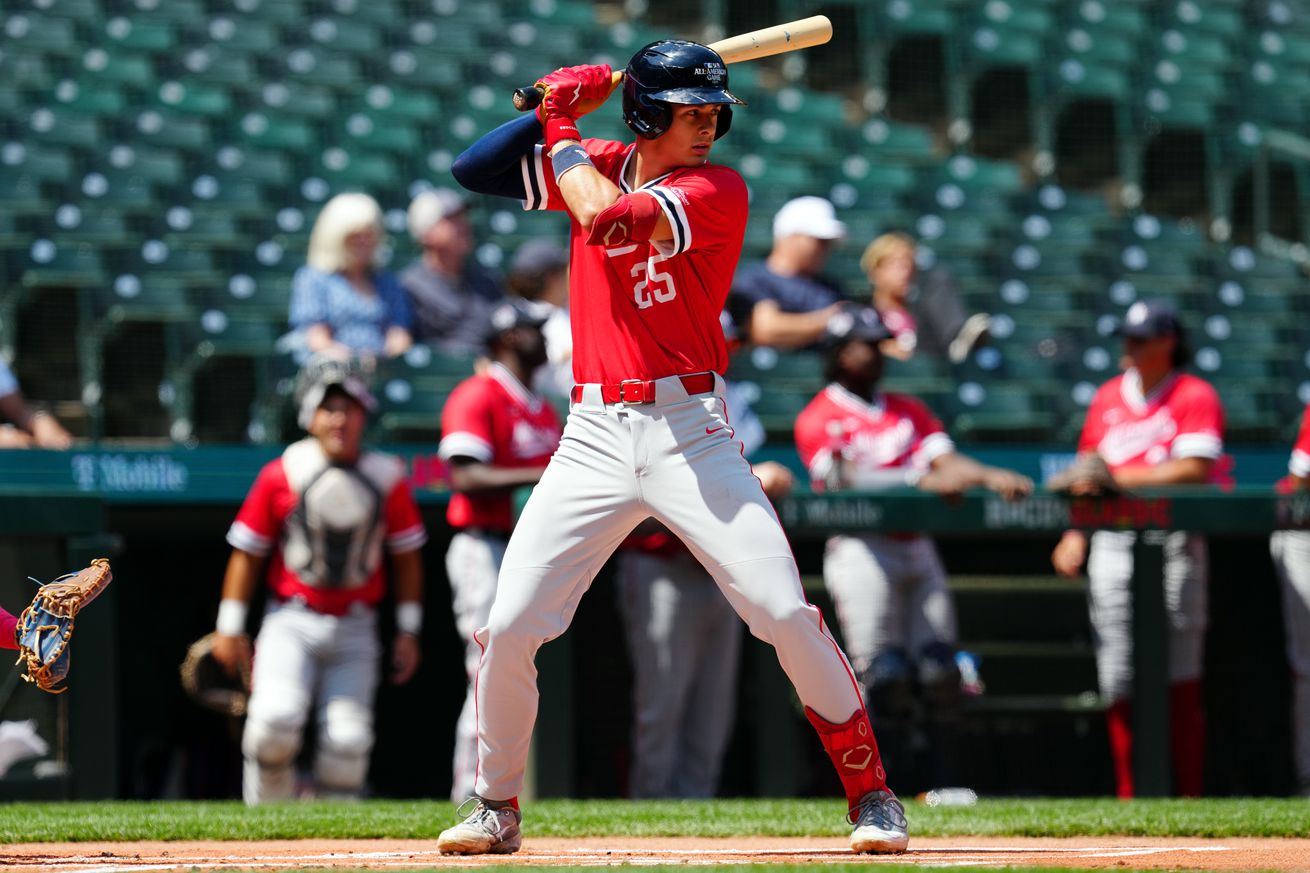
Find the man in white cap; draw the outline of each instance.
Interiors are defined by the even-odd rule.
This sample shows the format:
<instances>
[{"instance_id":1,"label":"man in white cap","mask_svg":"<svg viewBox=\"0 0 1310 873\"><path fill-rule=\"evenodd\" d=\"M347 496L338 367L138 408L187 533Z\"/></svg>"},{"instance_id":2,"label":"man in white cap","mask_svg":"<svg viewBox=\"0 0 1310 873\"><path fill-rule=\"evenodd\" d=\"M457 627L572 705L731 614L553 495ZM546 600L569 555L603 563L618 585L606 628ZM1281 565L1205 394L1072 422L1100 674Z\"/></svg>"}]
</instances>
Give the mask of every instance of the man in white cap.
<instances>
[{"instance_id":1,"label":"man in white cap","mask_svg":"<svg viewBox=\"0 0 1310 873\"><path fill-rule=\"evenodd\" d=\"M314 773L318 796L348 798L363 794L374 736L373 705L382 653L377 631L377 607L390 587L397 606L389 678L398 685L408 681L419 666L423 581L421 550L427 537L400 458L365 449L363 439L368 414L376 404L365 383L346 362L322 358L307 365L297 391L301 425L310 433L262 468L226 536L233 548L224 579L212 653L231 675L252 663L252 645L246 633L248 606L261 580L269 586L269 601L255 645L250 701L242 738L244 799L249 805L292 799L297 793L296 763L311 708L318 724Z\"/></svg>"},{"instance_id":2,"label":"man in white cap","mask_svg":"<svg viewBox=\"0 0 1310 873\"><path fill-rule=\"evenodd\" d=\"M745 267L738 272L732 289L733 305L742 307L751 343L793 349L813 346L826 334L830 320L843 310L843 294L838 285L822 274L832 247L846 236L846 225L836 217L833 205L826 199L815 196L803 196L787 201L776 214L773 223L773 248L765 261Z\"/></svg>"},{"instance_id":3,"label":"man in white cap","mask_svg":"<svg viewBox=\"0 0 1310 873\"><path fill-rule=\"evenodd\" d=\"M413 200L408 210L408 229L414 240L422 247L423 254L402 273L400 279L413 309L416 338L445 352L472 355L480 353L483 345L482 331L490 312L505 296L500 280L470 257L474 244L472 229L467 217L468 203L460 194L449 188L437 188L421 192Z\"/></svg>"}]
</instances>

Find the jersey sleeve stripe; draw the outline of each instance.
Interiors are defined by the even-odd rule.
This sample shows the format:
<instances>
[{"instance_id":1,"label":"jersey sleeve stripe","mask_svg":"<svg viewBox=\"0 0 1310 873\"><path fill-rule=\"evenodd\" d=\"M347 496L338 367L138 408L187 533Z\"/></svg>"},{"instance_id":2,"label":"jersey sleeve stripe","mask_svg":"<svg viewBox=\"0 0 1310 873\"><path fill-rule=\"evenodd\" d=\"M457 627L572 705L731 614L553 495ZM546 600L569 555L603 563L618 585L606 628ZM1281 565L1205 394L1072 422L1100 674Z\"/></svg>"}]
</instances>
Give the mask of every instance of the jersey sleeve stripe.
<instances>
[{"instance_id":1,"label":"jersey sleeve stripe","mask_svg":"<svg viewBox=\"0 0 1310 873\"><path fill-rule=\"evenodd\" d=\"M521 160L521 170L523 177L524 187L527 197L524 202L524 211L542 210L546 208L547 202L547 190L545 182L544 163L544 154L542 145L535 145L531 155L525 155Z\"/></svg>"},{"instance_id":2,"label":"jersey sleeve stripe","mask_svg":"<svg viewBox=\"0 0 1310 873\"><path fill-rule=\"evenodd\" d=\"M1292 452L1289 464L1289 471L1292 475L1303 478L1310 477L1310 452L1297 449Z\"/></svg>"},{"instance_id":3,"label":"jersey sleeve stripe","mask_svg":"<svg viewBox=\"0 0 1310 873\"><path fill-rule=\"evenodd\" d=\"M643 190L655 196L670 223L674 234L672 255L676 255L689 250L691 246L691 229L682 205L677 197L666 189L658 186L654 186Z\"/></svg>"},{"instance_id":4,"label":"jersey sleeve stripe","mask_svg":"<svg viewBox=\"0 0 1310 873\"><path fill-rule=\"evenodd\" d=\"M227 542L235 548L256 556L266 556L271 551L273 544L272 538L258 533L241 521L235 521L230 527L226 537Z\"/></svg>"},{"instance_id":5,"label":"jersey sleeve stripe","mask_svg":"<svg viewBox=\"0 0 1310 873\"><path fill-rule=\"evenodd\" d=\"M445 436L441 441L438 448L438 456L443 460L449 460L454 457L461 456L469 457L483 463L489 463L493 456L493 447L488 441L474 434L467 432L454 432Z\"/></svg>"},{"instance_id":6,"label":"jersey sleeve stripe","mask_svg":"<svg viewBox=\"0 0 1310 873\"><path fill-rule=\"evenodd\" d=\"M933 433L924 438L914 455L913 460L916 467L927 468L936 458L955 452L955 446L951 438L946 433Z\"/></svg>"},{"instance_id":7,"label":"jersey sleeve stripe","mask_svg":"<svg viewBox=\"0 0 1310 873\"><path fill-rule=\"evenodd\" d=\"M1172 457L1177 459L1195 457L1217 459L1223 455L1222 441L1216 436L1209 434L1193 433L1180 435L1174 439L1170 453Z\"/></svg>"},{"instance_id":8,"label":"jersey sleeve stripe","mask_svg":"<svg viewBox=\"0 0 1310 873\"><path fill-rule=\"evenodd\" d=\"M387 539L387 547L389 552L396 554L417 550L427 543L427 536L425 528L420 524L392 534Z\"/></svg>"}]
</instances>

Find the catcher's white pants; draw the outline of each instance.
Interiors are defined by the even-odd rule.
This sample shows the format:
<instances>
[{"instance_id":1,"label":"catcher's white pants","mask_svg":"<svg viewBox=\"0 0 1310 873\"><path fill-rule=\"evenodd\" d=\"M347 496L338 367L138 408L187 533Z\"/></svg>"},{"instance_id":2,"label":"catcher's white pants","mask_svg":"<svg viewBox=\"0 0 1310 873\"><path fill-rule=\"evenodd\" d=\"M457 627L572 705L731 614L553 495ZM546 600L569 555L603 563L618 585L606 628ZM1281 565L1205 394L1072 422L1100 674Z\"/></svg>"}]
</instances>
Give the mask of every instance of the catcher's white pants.
<instances>
[{"instance_id":1,"label":"catcher's white pants","mask_svg":"<svg viewBox=\"0 0 1310 873\"><path fill-rule=\"evenodd\" d=\"M741 645L740 621L707 572L687 551L679 550L671 555L619 551L617 580L618 601L634 673L634 727L629 792L633 798L707 798L716 795L724 750L730 737L736 706L736 681Z\"/></svg>"},{"instance_id":2,"label":"catcher's white pants","mask_svg":"<svg viewBox=\"0 0 1310 873\"><path fill-rule=\"evenodd\" d=\"M1100 692L1108 704L1131 696L1133 683L1132 596L1133 550L1137 532L1099 531L1092 535L1088 563L1090 616L1094 635ZM1208 551L1205 539L1200 535L1177 531L1164 533L1148 531L1147 536L1163 536L1164 560L1164 597L1168 622L1169 680L1175 683L1202 677L1204 640L1207 623L1208 582Z\"/></svg>"},{"instance_id":3,"label":"catcher's white pants","mask_svg":"<svg viewBox=\"0 0 1310 873\"><path fill-rule=\"evenodd\" d=\"M312 703L316 703L318 726L315 772L320 793L354 795L363 788L373 739L373 707L380 657L375 611L361 604L342 617L321 614L293 601L269 606L255 644L251 694L242 744L244 757L243 796L248 804L293 798L295 791L295 760L301 745L303 729Z\"/></svg>"},{"instance_id":4,"label":"catcher's white pants","mask_svg":"<svg viewBox=\"0 0 1310 873\"><path fill-rule=\"evenodd\" d=\"M482 651L474 636L476 629L486 626L496 591L497 580L508 538L479 531L460 531L453 536L446 555L446 569L452 592L452 605L456 628L465 645L465 667L468 683L465 700L456 725L452 770L451 798L456 803L462 802L473 794L477 760L477 721L474 697L474 681Z\"/></svg>"},{"instance_id":5,"label":"catcher's white pants","mask_svg":"<svg viewBox=\"0 0 1310 873\"><path fill-rule=\"evenodd\" d=\"M1278 531L1271 535L1271 552L1282 591L1287 656L1293 675L1293 721L1295 766L1299 789L1303 792L1310 790L1310 531Z\"/></svg>"},{"instance_id":6,"label":"catcher's white pants","mask_svg":"<svg viewBox=\"0 0 1310 873\"><path fill-rule=\"evenodd\" d=\"M897 538L879 534L833 536L827 541L823 569L824 581L836 607L844 648L859 676L865 678L875 656L891 648L902 648L912 657L933 641L954 645L957 639L956 615L943 566L933 541L929 537Z\"/></svg>"},{"instance_id":7,"label":"catcher's white pants","mask_svg":"<svg viewBox=\"0 0 1310 873\"><path fill-rule=\"evenodd\" d=\"M864 706L850 667L813 606L805 601L798 572L783 530L728 423L721 378L712 394L688 396L677 377L657 381L657 403L642 405L604 404L597 385L585 385L581 400L573 405L558 449L524 509L509 543L488 625L475 635L483 649L476 688L479 734L478 795L497 801L519 795L538 703L534 658L539 646L566 631L580 599L600 567L628 532L648 516L658 518L688 545L755 636L773 645L802 702L830 722L843 723Z\"/></svg>"}]
</instances>

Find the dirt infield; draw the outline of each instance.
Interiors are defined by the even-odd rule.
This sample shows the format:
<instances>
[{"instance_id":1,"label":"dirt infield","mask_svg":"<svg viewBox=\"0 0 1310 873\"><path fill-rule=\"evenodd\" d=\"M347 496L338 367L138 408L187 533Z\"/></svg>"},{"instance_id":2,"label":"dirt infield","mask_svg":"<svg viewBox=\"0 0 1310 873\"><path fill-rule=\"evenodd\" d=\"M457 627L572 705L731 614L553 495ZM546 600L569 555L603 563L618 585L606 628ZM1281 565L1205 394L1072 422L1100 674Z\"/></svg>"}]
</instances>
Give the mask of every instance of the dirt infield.
<instances>
[{"instance_id":1,"label":"dirt infield","mask_svg":"<svg viewBox=\"0 0 1310 873\"><path fill-rule=\"evenodd\" d=\"M692 865L806 863L903 863L933 866L1050 866L1084 868L1247 870L1310 871L1310 839L1172 839L1127 837L1051 839L998 838L913 838L909 852L899 856L856 856L849 851L844 840L831 838L656 838L610 837L581 839L529 838L523 851L514 856L468 857L438 855L431 840L319 840L244 842L18 844L0 847L0 869L7 873L105 873L127 871L340 868L383 870L428 867L474 867L489 864L594 866L675 864Z\"/></svg>"}]
</instances>

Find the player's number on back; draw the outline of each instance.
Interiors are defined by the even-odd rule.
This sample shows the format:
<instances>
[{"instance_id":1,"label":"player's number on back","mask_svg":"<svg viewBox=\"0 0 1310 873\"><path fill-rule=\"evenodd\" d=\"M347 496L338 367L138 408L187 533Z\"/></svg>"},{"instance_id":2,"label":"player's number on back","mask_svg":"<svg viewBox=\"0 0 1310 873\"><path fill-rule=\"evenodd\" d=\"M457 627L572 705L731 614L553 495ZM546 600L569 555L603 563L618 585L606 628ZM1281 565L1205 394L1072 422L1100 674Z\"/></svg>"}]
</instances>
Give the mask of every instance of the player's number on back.
<instances>
[{"instance_id":1,"label":"player's number on back","mask_svg":"<svg viewBox=\"0 0 1310 873\"><path fill-rule=\"evenodd\" d=\"M634 299L639 309L648 309L656 303L668 302L676 297L676 290L672 276L668 273L659 270L659 264L666 258L660 254L644 262L638 262L632 267L631 276L638 280L633 288Z\"/></svg>"}]
</instances>

